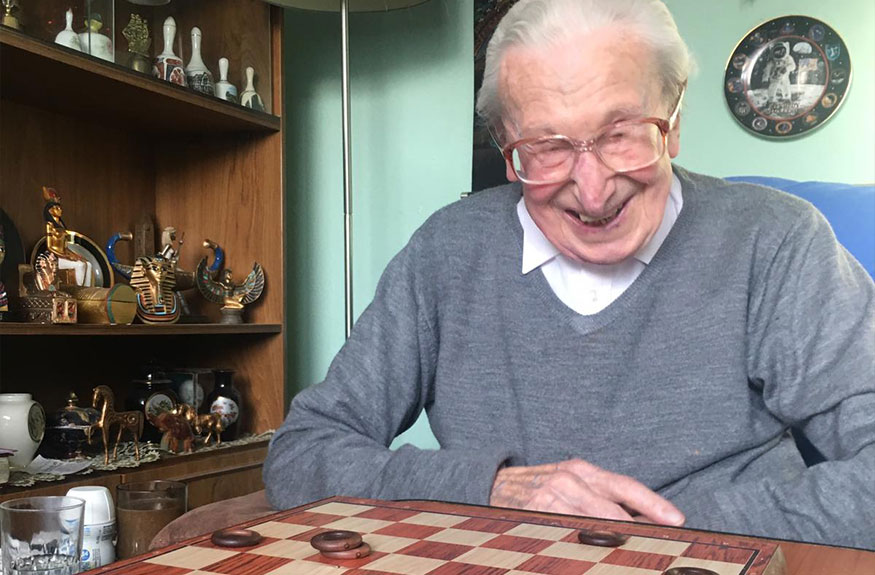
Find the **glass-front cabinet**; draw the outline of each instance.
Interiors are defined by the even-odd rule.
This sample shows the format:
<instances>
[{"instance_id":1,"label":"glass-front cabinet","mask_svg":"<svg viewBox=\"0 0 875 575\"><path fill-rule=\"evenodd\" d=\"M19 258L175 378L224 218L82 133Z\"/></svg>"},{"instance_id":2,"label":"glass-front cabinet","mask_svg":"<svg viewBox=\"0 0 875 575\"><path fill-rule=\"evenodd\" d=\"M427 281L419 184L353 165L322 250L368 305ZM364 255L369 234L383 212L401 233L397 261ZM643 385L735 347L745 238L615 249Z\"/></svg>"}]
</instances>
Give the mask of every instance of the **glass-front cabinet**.
<instances>
[{"instance_id":1,"label":"glass-front cabinet","mask_svg":"<svg viewBox=\"0 0 875 575\"><path fill-rule=\"evenodd\" d=\"M3 8L2 24L37 39L185 87L195 92L230 101L257 111L271 112L270 11L265 9L245 11L226 9L235 0L1 0Z\"/></svg>"}]
</instances>

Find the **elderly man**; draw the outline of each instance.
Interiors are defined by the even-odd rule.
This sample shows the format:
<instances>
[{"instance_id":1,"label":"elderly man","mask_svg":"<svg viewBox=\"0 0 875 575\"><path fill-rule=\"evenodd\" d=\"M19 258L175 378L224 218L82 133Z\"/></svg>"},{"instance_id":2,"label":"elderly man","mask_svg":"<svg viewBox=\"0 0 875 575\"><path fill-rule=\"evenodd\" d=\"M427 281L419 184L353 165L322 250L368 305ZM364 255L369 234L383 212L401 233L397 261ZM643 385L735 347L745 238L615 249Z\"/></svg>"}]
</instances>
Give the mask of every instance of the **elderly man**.
<instances>
[{"instance_id":1,"label":"elderly man","mask_svg":"<svg viewBox=\"0 0 875 575\"><path fill-rule=\"evenodd\" d=\"M510 184L448 206L431 217L387 267L376 294L321 383L296 396L287 420L273 439L264 473L269 499L283 508L336 493L389 499L422 498L524 508L870 547L875 545L875 287L863 268L838 244L823 217L806 203L770 189L734 184L688 172L670 163L680 150L680 111L690 65L688 52L666 7L657 0L521 0L500 23L490 44L478 109L502 146ZM387 448L425 409L441 449ZM807 468L788 431L802 430L829 461Z\"/></svg>"}]
</instances>

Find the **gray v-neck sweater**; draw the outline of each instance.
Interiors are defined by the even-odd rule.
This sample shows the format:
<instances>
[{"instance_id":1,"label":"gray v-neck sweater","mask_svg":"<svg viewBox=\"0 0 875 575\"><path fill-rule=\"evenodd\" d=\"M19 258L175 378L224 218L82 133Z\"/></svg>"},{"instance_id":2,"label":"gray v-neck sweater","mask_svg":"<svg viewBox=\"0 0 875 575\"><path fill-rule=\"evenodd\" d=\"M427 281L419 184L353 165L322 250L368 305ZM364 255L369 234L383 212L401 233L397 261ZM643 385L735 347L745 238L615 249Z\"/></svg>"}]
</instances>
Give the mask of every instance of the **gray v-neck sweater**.
<instances>
[{"instance_id":1,"label":"gray v-neck sweater","mask_svg":"<svg viewBox=\"0 0 875 575\"><path fill-rule=\"evenodd\" d=\"M391 499L418 498L487 504L496 469L503 465L531 465L577 458L637 479L676 503L693 527L875 548L875 285L863 269L836 241L825 219L806 202L774 190L696 175L674 167L683 187L684 209L656 256L626 292L599 314L581 317L560 302L541 273L521 274L522 231L514 209L521 190L513 184L483 192L436 212L385 269L372 304L365 310L323 382L297 394L286 421L273 438L264 473L269 499L277 507L287 507L335 494ZM424 408L441 449L387 448L395 436L411 425ZM800 427L830 461L807 469L786 430Z\"/></svg>"}]
</instances>

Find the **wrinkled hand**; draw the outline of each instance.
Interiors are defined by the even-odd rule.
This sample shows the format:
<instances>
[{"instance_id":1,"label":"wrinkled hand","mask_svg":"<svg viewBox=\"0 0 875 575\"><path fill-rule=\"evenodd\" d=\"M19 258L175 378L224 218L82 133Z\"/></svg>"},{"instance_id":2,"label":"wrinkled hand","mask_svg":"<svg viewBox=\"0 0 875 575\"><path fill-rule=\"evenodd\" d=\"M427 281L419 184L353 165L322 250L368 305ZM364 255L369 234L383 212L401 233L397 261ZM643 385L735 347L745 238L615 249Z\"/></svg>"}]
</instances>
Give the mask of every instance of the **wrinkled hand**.
<instances>
[{"instance_id":1,"label":"wrinkled hand","mask_svg":"<svg viewBox=\"0 0 875 575\"><path fill-rule=\"evenodd\" d=\"M674 505L633 478L610 472L580 459L575 459L557 463L526 467L507 467L498 471L491 492L490 505L620 520L639 520L659 524L675 526L683 525L685 517Z\"/></svg>"}]
</instances>

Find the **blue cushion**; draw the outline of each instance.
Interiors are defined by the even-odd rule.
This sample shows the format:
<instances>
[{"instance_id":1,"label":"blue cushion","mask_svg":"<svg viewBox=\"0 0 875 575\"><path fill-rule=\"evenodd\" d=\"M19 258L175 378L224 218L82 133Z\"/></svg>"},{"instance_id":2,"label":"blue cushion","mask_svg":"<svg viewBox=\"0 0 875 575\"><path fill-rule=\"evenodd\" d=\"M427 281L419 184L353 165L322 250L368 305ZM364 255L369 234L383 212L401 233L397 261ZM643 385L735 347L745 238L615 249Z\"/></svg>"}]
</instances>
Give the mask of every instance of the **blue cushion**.
<instances>
[{"instance_id":1,"label":"blue cushion","mask_svg":"<svg viewBox=\"0 0 875 575\"><path fill-rule=\"evenodd\" d=\"M875 185L858 185L813 181L800 182L782 178L755 176L739 176L726 178L731 181L740 181L763 185L779 189L807 200L822 212L831 225L838 240L863 266L874 279L875 277Z\"/></svg>"}]
</instances>

